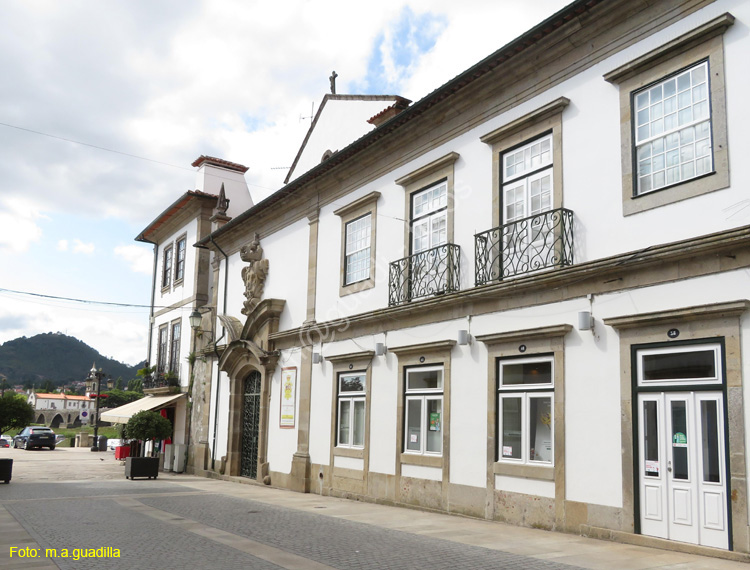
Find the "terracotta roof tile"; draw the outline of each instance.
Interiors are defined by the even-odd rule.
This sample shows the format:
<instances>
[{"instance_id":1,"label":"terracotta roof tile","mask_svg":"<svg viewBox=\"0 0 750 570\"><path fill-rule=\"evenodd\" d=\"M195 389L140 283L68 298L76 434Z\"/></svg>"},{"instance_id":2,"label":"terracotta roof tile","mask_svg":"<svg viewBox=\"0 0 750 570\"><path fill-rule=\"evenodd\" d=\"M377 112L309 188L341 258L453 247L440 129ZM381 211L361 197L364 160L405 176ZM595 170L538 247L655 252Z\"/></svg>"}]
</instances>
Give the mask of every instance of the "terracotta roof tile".
<instances>
[{"instance_id":1,"label":"terracotta roof tile","mask_svg":"<svg viewBox=\"0 0 750 570\"><path fill-rule=\"evenodd\" d=\"M192 163L192 167L199 167L205 163L237 171L244 174L249 168L241 164L235 163L222 159L204 155L202 155Z\"/></svg>"}]
</instances>

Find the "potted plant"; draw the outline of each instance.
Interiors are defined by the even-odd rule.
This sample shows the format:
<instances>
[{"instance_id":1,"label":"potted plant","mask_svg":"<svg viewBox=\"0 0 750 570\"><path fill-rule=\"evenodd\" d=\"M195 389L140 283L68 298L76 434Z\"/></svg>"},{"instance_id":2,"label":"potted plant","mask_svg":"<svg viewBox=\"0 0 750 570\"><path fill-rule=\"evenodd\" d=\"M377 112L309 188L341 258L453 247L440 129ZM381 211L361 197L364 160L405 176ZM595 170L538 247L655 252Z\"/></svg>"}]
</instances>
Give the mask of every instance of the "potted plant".
<instances>
[{"instance_id":1,"label":"potted plant","mask_svg":"<svg viewBox=\"0 0 750 570\"><path fill-rule=\"evenodd\" d=\"M172 424L157 412L149 410L144 410L133 415L125 426L124 433L127 438L139 440L145 442L166 439L172 435ZM132 479L138 477L158 478L159 458L151 455L151 457L126 457L125 473L126 479Z\"/></svg>"}]
</instances>

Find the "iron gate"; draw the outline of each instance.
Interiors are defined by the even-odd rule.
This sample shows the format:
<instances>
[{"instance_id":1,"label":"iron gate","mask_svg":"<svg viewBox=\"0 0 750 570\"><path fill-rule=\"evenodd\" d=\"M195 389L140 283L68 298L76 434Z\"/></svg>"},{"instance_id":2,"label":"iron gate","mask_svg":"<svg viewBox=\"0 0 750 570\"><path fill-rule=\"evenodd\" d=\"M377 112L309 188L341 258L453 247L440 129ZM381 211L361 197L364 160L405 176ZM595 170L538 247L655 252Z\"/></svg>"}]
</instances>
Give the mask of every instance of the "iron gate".
<instances>
[{"instance_id":1,"label":"iron gate","mask_svg":"<svg viewBox=\"0 0 750 570\"><path fill-rule=\"evenodd\" d=\"M244 382L243 399L243 422L241 456L241 475L246 477L257 478L258 450L261 394L261 373L253 370Z\"/></svg>"}]
</instances>

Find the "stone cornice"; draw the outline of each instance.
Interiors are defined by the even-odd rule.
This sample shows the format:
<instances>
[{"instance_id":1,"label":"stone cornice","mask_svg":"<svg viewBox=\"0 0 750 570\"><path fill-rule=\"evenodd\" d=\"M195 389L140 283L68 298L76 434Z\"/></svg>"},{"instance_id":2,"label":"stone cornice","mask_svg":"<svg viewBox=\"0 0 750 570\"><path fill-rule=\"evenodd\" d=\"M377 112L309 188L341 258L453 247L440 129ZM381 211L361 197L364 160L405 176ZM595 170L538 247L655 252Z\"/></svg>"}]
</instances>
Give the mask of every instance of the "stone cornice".
<instances>
[{"instance_id":1,"label":"stone cornice","mask_svg":"<svg viewBox=\"0 0 750 570\"><path fill-rule=\"evenodd\" d=\"M565 107L571 102L567 97L561 97L519 118L480 137L480 141L490 145L532 125L541 121L555 114L562 112Z\"/></svg>"},{"instance_id":2,"label":"stone cornice","mask_svg":"<svg viewBox=\"0 0 750 570\"><path fill-rule=\"evenodd\" d=\"M457 161L460 156L459 153L451 152L421 167L406 175L401 177L394 182L401 186L407 186L413 182L431 174L436 171L453 164Z\"/></svg>"},{"instance_id":3,"label":"stone cornice","mask_svg":"<svg viewBox=\"0 0 750 570\"><path fill-rule=\"evenodd\" d=\"M388 351L400 356L412 355L418 353L442 351L450 351L457 342L454 340L442 340L444 341L439 341L409 345L397 347L389 347Z\"/></svg>"},{"instance_id":4,"label":"stone cornice","mask_svg":"<svg viewBox=\"0 0 750 570\"><path fill-rule=\"evenodd\" d=\"M347 215L351 212L356 210L364 206L376 203L382 193L374 191L334 211L335 215L342 217Z\"/></svg>"},{"instance_id":5,"label":"stone cornice","mask_svg":"<svg viewBox=\"0 0 750 570\"><path fill-rule=\"evenodd\" d=\"M684 322L700 320L706 320L712 318L737 317L750 309L750 300L737 300L737 301L704 305L685 308L648 313L627 315L602 319L605 324L620 330L643 327L658 324Z\"/></svg>"},{"instance_id":6,"label":"stone cornice","mask_svg":"<svg viewBox=\"0 0 750 570\"><path fill-rule=\"evenodd\" d=\"M270 340L280 343L279 348L298 345L297 338L313 338L316 330L326 331L337 330L337 339L353 338L365 332L384 332L401 328L401 321L408 320L422 324L468 315L487 314L504 310L545 304L562 300L635 288L745 267L750 264L750 226L743 227L672 243L652 246L639 250L545 272L503 281L495 284L469 288L450 294L393 307L389 307L340 319L282 331L270 335ZM645 282L639 275L655 267L659 269L657 275ZM717 259L723 252L722 258L711 265L697 263L699 257ZM669 266L676 267L679 271L666 272Z\"/></svg>"},{"instance_id":7,"label":"stone cornice","mask_svg":"<svg viewBox=\"0 0 750 570\"><path fill-rule=\"evenodd\" d=\"M328 361L334 364L338 364L344 362L352 362L366 360L368 361L372 359L374 355L374 351L361 351L357 352L323 357Z\"/></svg>"},{"instance_id":8,"label":"stone cornice","mask_svg":"<svg viewBox=\"0 0 750 570\"><path fill-rule=\"evenodd\" d=\"M533 339L537 339L563 337L574 328L569 324L556 325L518 331L498 333L476 336L477 340L486 344L491 345L509 342L527 341Z\"/></svg>"},{"instance_id":9,"label":"stone cornice","mask_svg":"<svg viewBox=\"0 0 750 570\"><path fill-rule=\"evenodd\" d=\"M734 16L729 13L725 13L712 20L637 58L605 74L602 78L611 83L619 83L637 73L641 70L673 55L684 51L692 46L703 42L713 37L724 33L735 21Z\"/></svg>"}]
</instances>

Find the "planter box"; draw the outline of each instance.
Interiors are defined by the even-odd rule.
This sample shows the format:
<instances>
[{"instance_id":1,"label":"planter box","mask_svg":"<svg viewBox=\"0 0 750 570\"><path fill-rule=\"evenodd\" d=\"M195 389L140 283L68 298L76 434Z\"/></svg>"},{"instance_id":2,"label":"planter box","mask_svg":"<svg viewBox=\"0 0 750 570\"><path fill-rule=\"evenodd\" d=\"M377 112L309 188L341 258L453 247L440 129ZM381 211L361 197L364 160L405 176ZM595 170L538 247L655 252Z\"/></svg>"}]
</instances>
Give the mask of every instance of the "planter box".
<instances>
[{"instance_id":1,"label":"planter box","mask_svg":"<svg viewBox=\"0 0 750 570\"><path fill-rule=\"evenodd\" d=\"M0 461L0 481L3 481L7 484L11 481L13 460L14 459L6 458L2 458Z\"/></svg>"},{"instance_id":2,"label":"planter box","mask_svg":"<svg viewBox=\"0 0 750 570\"><path fill-rule=\"evenodd\" d=\"M137 477L157 478L159 469L159 458L145 457L126 457L125 472L126 479L133 479Z\"/></svg>"}]
</instances>

